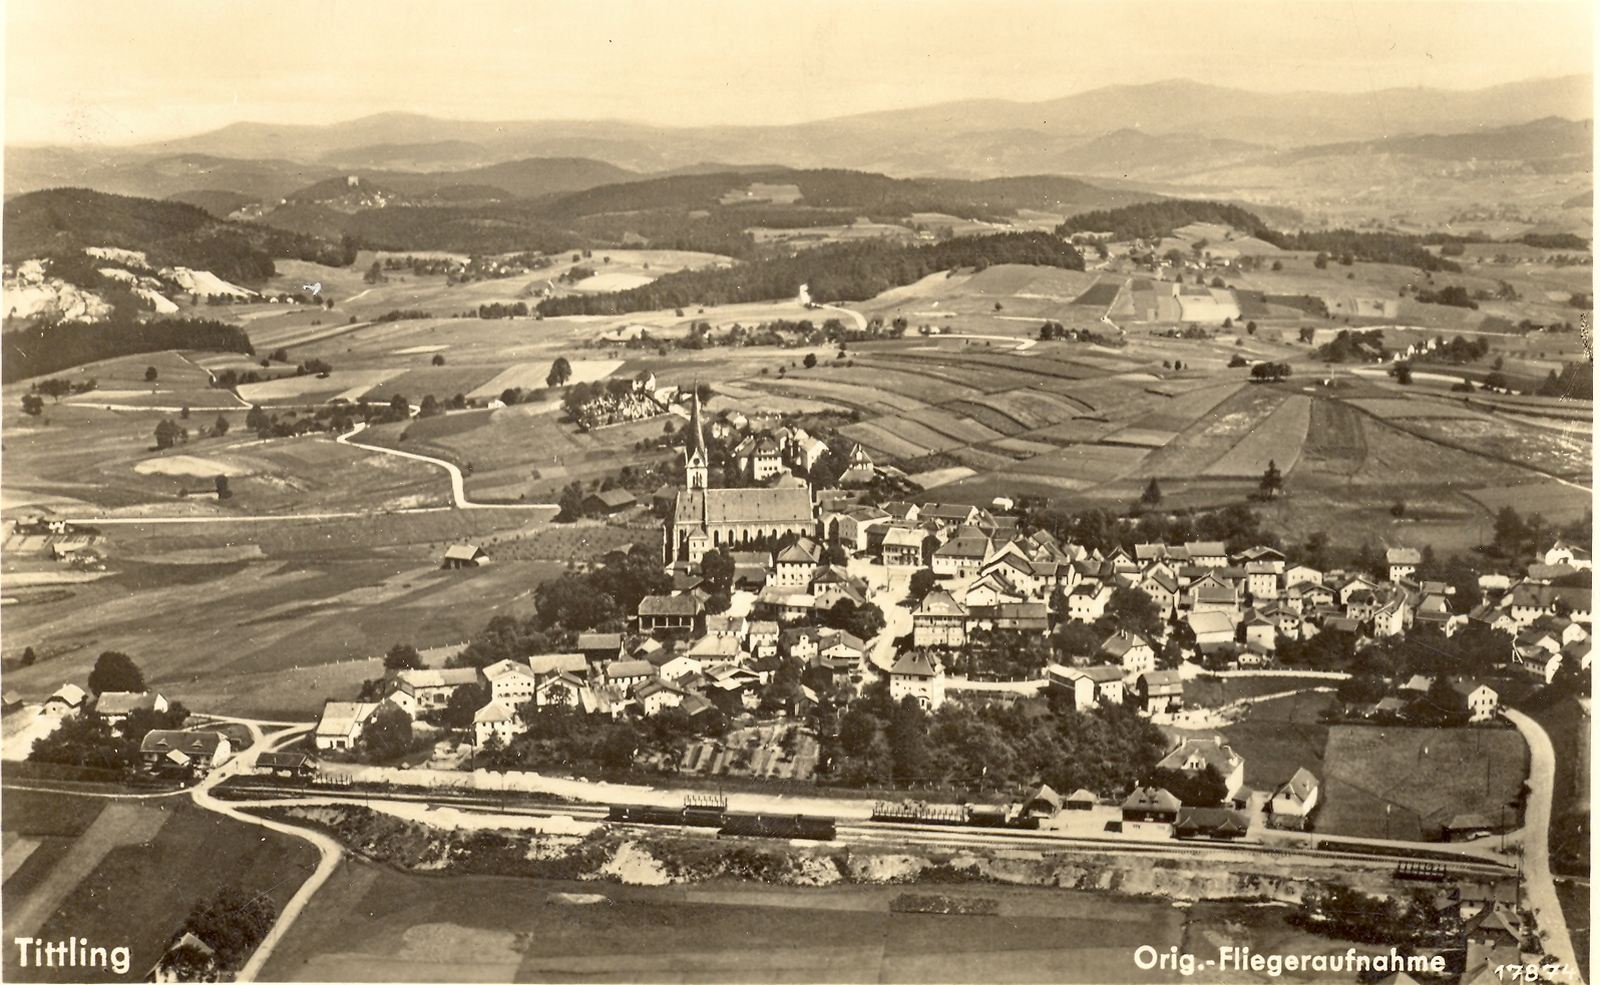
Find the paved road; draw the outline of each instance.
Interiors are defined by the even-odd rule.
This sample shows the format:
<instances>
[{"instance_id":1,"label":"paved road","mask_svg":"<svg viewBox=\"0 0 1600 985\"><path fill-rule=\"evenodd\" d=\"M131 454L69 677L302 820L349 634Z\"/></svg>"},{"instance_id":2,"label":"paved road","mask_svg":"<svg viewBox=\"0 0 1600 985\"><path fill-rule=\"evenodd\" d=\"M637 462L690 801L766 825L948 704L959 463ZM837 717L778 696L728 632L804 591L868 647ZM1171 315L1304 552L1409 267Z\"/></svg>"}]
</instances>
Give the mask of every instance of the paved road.
<instances>
[{"instance_id":1,"label":"paved road","mask_svg":"<svg viewBox=\"0 0 1600 985\"><path fill-rule=\"evenodd\" d=\"M1530 750L1529 794L1526 807L1523 831L1524 882L1530 905L1535 912L1539 928L1545 932L1547 953L1573 966L1571 981L1581 982L1575 959L1576 953L1556 891L1549 864L1548 839L1553 797L1555 754L1548 736L1537 722L1520 712L1507 708L1504 713L1522 735Z\"/></svg>"}]
</instances>

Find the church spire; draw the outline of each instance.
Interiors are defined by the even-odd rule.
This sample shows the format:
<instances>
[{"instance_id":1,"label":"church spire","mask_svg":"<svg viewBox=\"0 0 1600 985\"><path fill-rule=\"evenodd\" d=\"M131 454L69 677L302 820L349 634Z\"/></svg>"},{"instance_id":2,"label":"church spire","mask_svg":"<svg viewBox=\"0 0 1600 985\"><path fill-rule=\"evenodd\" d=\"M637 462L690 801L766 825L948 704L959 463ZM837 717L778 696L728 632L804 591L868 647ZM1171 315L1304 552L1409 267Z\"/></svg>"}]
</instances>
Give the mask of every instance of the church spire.
<instances>
[{"instance_id":1,"label":"church spire","mask_svg":"<svg viewBox=\"0 0 1600 985\"><path fill-rule=\"evenodd\" d=\"M688 489L704 489L708 487L709 454L706 447L700 413L699 386L696 382L691 399L691 411L689 425L690 435L685 447L685 459L686 485Z\"/></svg>"}]
</instances>

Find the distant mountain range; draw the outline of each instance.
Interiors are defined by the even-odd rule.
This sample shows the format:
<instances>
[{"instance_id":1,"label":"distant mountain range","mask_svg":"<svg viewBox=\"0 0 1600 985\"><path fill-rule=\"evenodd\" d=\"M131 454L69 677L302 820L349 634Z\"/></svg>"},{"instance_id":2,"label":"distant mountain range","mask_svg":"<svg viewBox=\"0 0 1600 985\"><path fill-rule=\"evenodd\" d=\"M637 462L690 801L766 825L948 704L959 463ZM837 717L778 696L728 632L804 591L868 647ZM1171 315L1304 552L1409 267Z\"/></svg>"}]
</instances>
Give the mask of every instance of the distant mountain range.
<instances>
[{"instance_id":1,"label":"distant mountain range","mask_svg":"<svg viewBox=\"0 0 1600 985\"><path fill-rule=\"evenodd\" d=\"M1368 93L1254 92L1184 80L1102 88L1045 102L965 101L780 126L675 128L617 121L463 121L392 112L329 125L239 123L206 133L129 148L9 148L5 164L6 195L62 185L190 202L221 216L272 209L309 186L357 178L412 206L476 205L553 196L662 176L755 173L785 168L841 168L906 177L961 178L1074 175L1110 191L1204 196L1288 206L1341 221L1351 213L1386 217L1438 197L1442 215L1505 206L1526 211L1529 222L1581 225L1592 192L1592 86L1589 77L1570 76L1526 81L1479 90L1391 89ZM312 227L322 230L338 203L318 201ZM343 210L366 209L358 194Z\"/></svg>"}]
</instances>

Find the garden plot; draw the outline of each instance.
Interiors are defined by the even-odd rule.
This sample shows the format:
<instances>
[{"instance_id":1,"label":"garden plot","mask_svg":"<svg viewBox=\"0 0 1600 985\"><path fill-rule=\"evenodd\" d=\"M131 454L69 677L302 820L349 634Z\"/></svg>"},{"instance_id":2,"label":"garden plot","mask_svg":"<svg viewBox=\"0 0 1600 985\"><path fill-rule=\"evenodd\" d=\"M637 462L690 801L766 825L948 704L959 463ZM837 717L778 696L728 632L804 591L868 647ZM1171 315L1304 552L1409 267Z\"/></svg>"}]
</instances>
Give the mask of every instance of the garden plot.
<instances>
[{"instance_id":1,"label":"garden plot","mask_svg":"<svg viewBox=\"0 0 1600 985\"><path fill-rule=\"evenodd\" d=\"M970 418L954 414L936 407L929 407L918 412L915 419L932 429L964 443L984 443L1004 436L1000 433Z\"/></svg>"},{"instance_id":2,"label":"garden plot","mask_svg":"<svg viewBox=\"0 0 1600 985\"><path fill-rule=\"evenodd\" d=\"M1287 474L1298 460L1304 446L1310 419L1311 398L1295 394L1281 404L1265 421L1255 427L1231 449L1205 470L1204 475L1246 477L1263 474L1269 463L1275 463L1280 470Z\"/></svg>"},{"instance_id":3,"label":"garden plot","mask_svg":"<svg viewBox=\"0 0 1600 985\"><path fill-rule=\"evenodd\" d=\"M461 366L448 365L418 367L387 375L362 394L368 400L375 403L387 402L397 395L406 397L413 404L419 403L424 396L431 394L442 402L459 393L464 395L474 391L496 375L497 368L492 366ZM497 397L501 390L497 389L493 394ZM542 377L538 386L543 385Z\"/></svg>"},{"instance_id":4,"label":"garden plot","mask_svg":"<svg viewBox=\"0 0 1600 985\"><path fill-rule=\"evenodd\" d=\"M1347 401L1364 411L1385 420L1393 420L1405 418L1438 418L1453 419L1482 418L1481 414L1462 406L1422 399L1394 398L1366 398Z\"/></svg>"},{"instance_id":5,"label":"garden plot","mask_svg":"<svg viewBox=\"0 0 1600 985\"><path fill-rule=\"evenodd\" d=\"M1020 437L1009 437L992 442L992 446L1012 454L1016 457L1027 457L1054 452L1058 449L1058 445L1045 442L1030 440Z\"/></svg>"},{"instance_id":6,"label":"garden plot","mask_svg":"<svg viewBox=\"0 0 1600 985\"><path fill-rule=\"evenodd\" d=\"M1048 441L1058 446L1096 443L1104 436L1118 429L1118 425L1106 421L1088 418L1081 418L1062 422L1027 434L1029 440Z\"/></svg>"},{"instance_id":7,"label":"garden plot","mask_svg":"<svg viewBox=\"0 0 1600 985\"><path fill-rule=\"evenodd\" d=\"M728 401L741 408L748 414L761 412L781 414L804 414L834 411L838 406L836 402L780 395L771 391L759 390L743 384L723 383L715 387L719 401Z\"/></svg>"},{"instance_id":8,"label":"garden plot","mask_svg":"<svg viewBox=\"0 0 1600 985\"><path fill-rule=\"evenodd\" d=\"M945 378L938 378L914 369L900 371L875 367L851 367L833 366L826 369L824 376L828 380L883 389L910 396L929 403L977 396L982 393L979 389Z\"/></svg>"},{"instance_id":9,"label":"garden plot","mask_svg":"<svg viewBox=\"0 0 1600 985\"><path fill-rule=\"evenodd\" d=\"M1127 427L1110 433L1100 438L1100 442L1105 444L1124 445L1154 449L1163 447L1177 437L1177 432L1156 430L1136 427Z\"/></svg>"},{"instance_id":10,"label":"garden plot","mask_svg":"<svg viewBox=\"0 0 1600 985\"><path fill-rule=\"evenodd\" d=\"M799 395L831 398L838 404L889 414L918 410L926 405L913 398L864 386L811 379L791 378L747 380L746 385Z\"/></svg>"},{"instance_id":11,"label":"garden plot","mask_svg":"<svg viewBox=\"0 0 1600 985\"><path fill-rule=\"evenodd\" d=\"M969 401L953 401L945 405L948 410L958 411L1000 434L1013 435L1029 430L1028 426L992 407Z\"/></svg>"},{"instance_id":12,"label":"garden plot","mask_svg":"<svg viewBox=\"0 0 1600 985\"><path fill-rule=\"evenodd\" d=\"M870 353L857 352L854 357L858 364L874 368L881 366L911 374L923 378L957 385L963 389L973 388L987 393L1012 388L1026 383L1030 377L1007 370L977 368L952 359L947 365L928 360L874 351ZM956 394L949 394L942 399L948 399Z\"/></svg>"},{"instance_id":13,"label":"garden plot","mask_svg":"<svg viewBox=\"0 0 1600 985\"><path fill-rule=\"evenodd\" d=\"M1464 448L1543 471L1563 475L1587 475L1592 469L1592 443L1584 436L1569 435L1556 431L1530 428L1493 417L1476 417L1469 419L1406 418L1391 425L1422 438Z\"/></svg>"},{"instance_id":14,"label":"garden plot","mask_svg":"<svg viewBox=\"0 0 1600 985\"><path fill-rule=\"evenodd\" d=\"M477 399L497 396L508 388L519 388L525 390L544 389L551 367L550 363L522 362L511 366L466 393L469 398ZM619 360L574 360L570 362L572 375L565 385L593 382L604 379L616 371L623 363Z\"/></svg>"},{"instance_id":15,"label":"garden plot","mask_svg":"<svg viewBox=\"0 0 1600 985\"><path fill-rule=\"evenodd\" d=\"M237 456L219 456L207 457L183 454L147 459L134 464L134 471L142 475L153 475L210 478L217 476L235 477L255 474L259 468L259 464Z\"/></svg>"},{"instance_id":16,"label":"garden plot","mask_svg":"<svg viewBox=\"0 0 1600 985\"><path fill-rule=\"evenodd\" d=\"M1203 473L1215 462L1265 422L1288 396L1283 389L1267 386L1252 386L1221 402L1210 414L1180 434L1177 439L1151 455L1140 471L1140 476L1187 477Z\"/></svg>"},{"instance_id":17,"label":"garden plot","mask_svg":"<svg viewBox=\"0 0 1600 985\"><path fill-rule=\"evenodd\" d=\"M1096 484L1123 477L1138 467L1149 452L1138 448L1097 445L1075 445L1054 450L1051 454L1038 456L1012 466L1011 471L1023 474L1045 475L1077 479Z\"/></svg>"},{"instance_id":18,"label":"garden plot","mask_svg":"<svg viewBox=\"0 0 1600 985\"><path fill-rule=\"evenodd\" d=\"M1159 431L1182 431L1201 419L1220 403L1238 391L1244 384L1240 382L1232 382L1189 391L1173 397L1157 405L1157 409L1135 420L1133 426Z\"/></svg>"},{"instance_id":19,"label":"garden plot","mask_svg":"<svg viewBox=\"0 0 1600 985\"><path fill-rule=\"evenodd\" d=\"M937 487L968 478L976 474L973 468L962 466L954 466L913 474L908 477L911 481L924 489Z\"/></svg>"},{"instance_id":20,"label":"garden plot","mask_svg":"<svg viewBox=\"0 0 1600 985\"><path fill-rule=\"evenodd\" d=\"M868 422L849 425L840 429L840 433L892 459L906 459L920 457L930 452L930 448L902 438L888 431L876 422Z\"/></svg>"},{"instance_id":21,"label":"garden plot","mask_svg":"<svg viewBox=\"0 0 1600 985\"><path fill-rule=\"evenodd\" d=\"M943 451L960 446L966 442L943 434L909 417L885 417L873 422L886 431L904 440L921 446L931 451ZM923 413L919 410L918 417Z\"/></svg>"},{"instance_id":22,"label":"garden plot","mask_svg":"<svg viewBox=\"0 0 1600 985\"><path fill-rule=\"evenodd\" d=\"M1012 467L1016 459L1028 456L1013 453L1009 455L999 454L971 446L951 450L950 456L963 463L977 470L985 472ZM1053 446L1046 446L1053 450Z\"/></svg>"},{"instance_id":23,"label":"garden plot","mask_svg":"<svg viewBox=\"0 0 1600 985\"><path fill-rule=\"evenodd\" d=\"M1489 513L1497 513L1508 505L1524 515L1538 514L1551 521L1563 522L1580 517L1593 506L1593 496L1585 490L1551 480L1543 480L1524 484L1492 486L1468 491L1466 495L1483 506Z\"/></svg>"}]
</instances>

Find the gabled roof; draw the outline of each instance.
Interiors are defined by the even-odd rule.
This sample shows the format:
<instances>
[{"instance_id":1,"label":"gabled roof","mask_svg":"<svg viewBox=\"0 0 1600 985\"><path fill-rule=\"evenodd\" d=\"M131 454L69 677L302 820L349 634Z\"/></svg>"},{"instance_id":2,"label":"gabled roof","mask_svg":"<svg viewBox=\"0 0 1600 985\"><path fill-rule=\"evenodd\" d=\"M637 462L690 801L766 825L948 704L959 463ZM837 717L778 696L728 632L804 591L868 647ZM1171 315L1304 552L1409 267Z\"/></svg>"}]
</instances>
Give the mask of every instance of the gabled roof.
<instances>
[{"instance_id":1,"label":"gabled roof","mask_svg":"<svg viewBox=\"0 0 1600 985\"><path fill-rule=\"evenodd\" d=\"M64 703L71 707L80 707L88 696L84 689L74 683L67 683L57 689L48 700L59 701Z\"/></svg>"},{"instance_id":2,"label":"gabled roof","mask_svg":"<svg viewBox=\"0 0 1600 985\"><path fill-rule=\"evenodd\" d=\"M179 752L191 758L214 756L224 739L220 733L213 731L202 731L152 730L143 738L140 748L142 754L167 754L171 752Z\"/></svg>"},{"instance_id":3,"label":"gabled roof","mask_svg":"<svg viewBox=\"0 0 1600 985\"><path fill-rule=\"evenodd\" d=\"M453 544L446 548L444 556L446 560L458 560L469 561L474 560L484 553L481 548L471 544Z\"/></svg>"},{"instance_id":4,"label":"gabled roof","mask_svg":"<svg viewBox=\"0 0 1600 985\"><path fill-rule=\"evenodd\" d=\"M1126 629L1120 629L1104 640L1100 648L1101 652L1115 658L1122 658L1128 651L1140 646L1150 647L1150 643L1141 636Z\"/></svg>"},{"instance_id":5,"label":"gabled roof","mask_svg":"<svg viewBox=\"0 0 1600 985\"><path fill-rule=\"evenodd\" d=\"M924 678L938 677L939 670L930 656L919 650L912 650L901 655L890 670L891 675L908 676Z\"/></svg>"},{"instance_id":6,"label":"gabled roof","mask_svg":"<svg viewBox=\"0 0 1600 985\"><path fill-rule=\"evenodd\" d=\"M703 613L704 607L700 600L692 595L654 595L645 597L639 602L638 612L639 616L697 616Z\"/></svg>"},{"instance_id":7,"label":"gabled roof","mask_svg":"<svg viewBox=\"0 0 1600 985\"><path fill-rule=\"evenodd\" d=\"M575 645L579 651L621 649L623 641L622 633L601 633L589 632L578 634Z\"/></svg>"},{"instance_id":8,"label":"gabled roof","mask_svg":"<svg viewBox=\"0 0 1600 985\"><path fill-rule=\"evenodd\" d=\"M1417 565L1421 563L1422 555L1419 550L1412 548L1399 547L1386 550L1385 555L1386 563L1393 565Z\"/></svg>"},{"instance_id":9,"label":"gabled roof","mask_svg":"<svg viewBox=\"0 0 1600 985\"><path fill-rule=\"evenodd\" d=\"M152 692L102 692L95 701L95 713L103 716L125 716L136 710L145 709L153 709L159 695Z\"/></svg>"},{"instance_id":10,"label":"gabled roof","mask_svg":"<svg viewBox=\"0 0 1600 985\"><path fill-rule=\"evenodd\" d=\"M474 712L474 724L490 724L513 720L514 713L499 701L491 701Z\"/></svg>"},{"instance_id":11,"label":"gabled roof","mask_svg":"<svg viewBox=\"0 0 1600 985\"><path fill-rule=\"evenodd\" d=\"M605 674L607 678L612 680L655 675L655 668L649 661L637 660L617 660L609 663L605 666Z\"/></svg>"},{"instance_id":12,"label":"gabled roof","mask_svg":"<svg viewBox=\"0 0 1600 985\"><path fill-rule=\"evenodd\" d=\"M1186 542L1183 546L1189 557L1226 557L1227 553L1223 541L1192 541Z\"/></svg>"},{"instance_id":13,"label":"gabled roof","mask_svg":"<svg viewBox=\"0 0 1600 985\"><path fill-rule=\"evenodd\" d=\"M555 653L535 655L528 658L528 666L531 673L541 677L553 674L568 673L582 676L587 670L587 661L583 653Z\"/></svg>"},{"instance_id":14,"label":"gabled roof","mask_svg":"<svg viewBox=\"0 0 1600 985\"><path fill-rule=\"evenodd\" d=\"M482 670L485 679L492 684L498 681L518 677L531 679L535 676L529 664L509 659L503 659L492 664L485 666Z\"/></svg>"},{"instance_id":15,"label":"gabled roof","mask_svg":"<svg viewBox=\"0 0 1600 985\"><path fill-rule=\"evenodd\" d=\"M1293 775L1277 792L1276 796L1285 796L1297 802L1303 803L1309 799L1316 791L1318 784L1316 777L1303 767L1297 769Z\"/></svg>"},{"instance_id":16,"label":"gabled roof","mask_svg":"<svg viewBox=\"0 0 1600 985\"><path fill-rule=\"evenodd\" d=\"M922 603L913 616L966 617L968 613L967 609L955 600L948 590L942 589L934 589L925 596Z\"/></svg>"},{"instance_id":17,"label":"gabled roof","mask_svg":"<svg viewBox=\"0 0 1600 985\"><path fill-rule=\"evenodd\" d=\"M1235 630L1235 622L1229 612L1214 611L1193 612L1186 615L1186 620L1191 630L1197 635L1219 633L1233 634Z\"/></svg>"},{"instance_id":18,"label":"gabled roof","mask_svg":"<svg viewBox=\"0 0 1600 985\"><path fill-rule=\"evenodd\" d=\"M1222 743L1220 735L1209 739L1183 738L1159 763L1160 768L1171 769L1184 769L1186 763L1193 759L1199 759L1226 777L1243 762L1241 757L1234 753L1230 746Z\"/></svg>"},{"instance_id":19,"label":"gabled roof","mask_svg":"<svg viewBox=\"0 0 1600 985\"><path fill-rule=\"evenodd\" d=\"M316 735L348 737L376 711L378 704L374 702L347 702L329 701L325 704L316 729Z\"/></svg>"},{"instance_id":20,"label":"gabled roof","mask_svg":"<svg viewBox=\"0 0 1600 985\"><path fill-rule=\"evenodd\" d=\"M1163 788L1146 786L1141 786L1134 789L1121 805L1124 810L1143 811L1157 810L1175 812L1180 809L1181 803L1177 797Z\"/></svg>"},{"instance_id":21,"label":"gabled roof","mask_svg":"<svg viewBox=\"0 0 1600 985\"><path fill-rule=\"evenodd\" d=\"M753 487L749 488L722 488L683 490L678 493L674 510L674 521L677 526L690 527L705 521L714 524L737 523L779 523L808 522L814 519L815 512L809 487Z\"/></svg>"}]
</instances>

